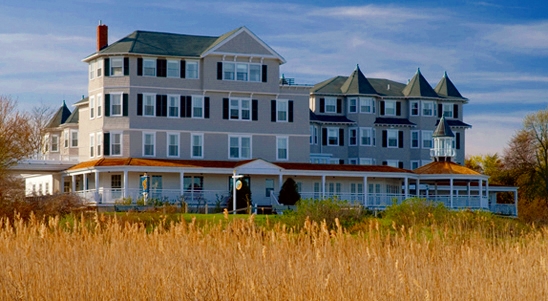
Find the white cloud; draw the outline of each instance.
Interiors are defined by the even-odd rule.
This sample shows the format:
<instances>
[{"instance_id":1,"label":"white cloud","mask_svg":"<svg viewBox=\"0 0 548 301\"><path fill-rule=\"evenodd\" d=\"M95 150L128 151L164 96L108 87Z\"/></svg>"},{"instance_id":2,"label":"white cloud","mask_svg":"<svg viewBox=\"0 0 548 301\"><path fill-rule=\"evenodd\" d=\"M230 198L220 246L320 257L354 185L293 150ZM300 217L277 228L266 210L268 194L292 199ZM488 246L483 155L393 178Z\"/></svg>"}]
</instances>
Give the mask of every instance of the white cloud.
<instances>
[{"instance_id":1,"label":"white cloud","mask_svg":"<svg viewBox=\"0 0 548 301\"><path fill-rule=\"evenodd\" d=\"M528 24L500 25L490 26L491 30L483 38L507 51L514 52L524 52L536 55L548 55L548 35L546 34L548 31L548 21L543 21L538 23Z\"/></svg>"},{"instance_id":2,"label":"white cloud","mask_svg":"<svg viewBox=\"0 0 548 301\"><path fill-rule=\"evenodd\" d=\"M548 88L544 89L519 89L503 88L496 91L474 92L466 94L466 97L472 102L476 104L497 104L501 105L506 104L548 104Z\"/></svg>"},{"instance_id":3,"label":"white cloud","mask_svg":"<svg viewBox=\"0 0 548 301\"><path fill-rule=\"evenodd\" d=\"M466 135L466 155L477 155L498 153L501 156L505 147L506 148L513 135L522 127L522 123L524 116L531 112L520 111L511 113L491 115L483 114L477 115L471 114L467 114L465 118L466 123L472 124L472 128L467 130Z\"/></svg>"}]
</instances>

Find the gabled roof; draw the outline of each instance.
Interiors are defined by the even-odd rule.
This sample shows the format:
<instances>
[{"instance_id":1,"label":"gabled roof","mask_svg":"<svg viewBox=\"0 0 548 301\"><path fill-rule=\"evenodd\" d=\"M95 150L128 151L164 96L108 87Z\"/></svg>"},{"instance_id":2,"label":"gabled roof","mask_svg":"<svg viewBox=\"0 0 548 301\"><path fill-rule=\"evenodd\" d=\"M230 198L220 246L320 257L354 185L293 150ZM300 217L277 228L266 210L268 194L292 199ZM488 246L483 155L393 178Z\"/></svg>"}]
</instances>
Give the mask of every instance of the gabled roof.
<instances>
[{"instance_id":1,"label":"gabled roof","mask_svg":"<svg viewBox=\"0 0 548 301\"><path fill-rule=\"evenodd\" d=\"M445 71L444 75L435 88L435 92L441 96L447 97L464 98L452 82L448 77L446 72Z\"/></svg>"},{"instance_id":2,"label":"gabled roof","mask_svg":"<svg viewBox=\"0 0 548 301\"><path fill-rule=\"evenodd\" d=\"M457 164L453 162L445 161L439 162L441 161L435 161L423 166L413 170L414 173L419 174L433 174L431 175L440 174L463 175L476 175L480 176L481 174L473 170L461 165Z\"/></svg>"},{"instance_id":3,"label":"gabled roof","mask_svg":"<svg viewBox=\"0 0 548 301\"><path fill-rule=\"evenodd\" d=\"M65 101L63 101L63 105L59 108L50 120L46 126L46 128L54 128L58 127L66 121L71 114L71 112L66 105Z\"/></svg>"},{"instance_id":4,"label":"gabled roof","mask_svg":"<svg viewBox=\"0 0 548 301\"><path fill-rule=\"evenodd\" d=\"M88 103L89 101L89 97L85 97L85 99L83 96L83 98L75 103L74 106L77 106Z\"/></svg>"},{"instance_id":5,"label":"gabled roof","mask_svg":"<svg viewBox=\"0 0 548 301\"><path fill-rule=\"evenodd\" d=\"M434 132L433 133L432 137L453 137L455 136L444 116L442 116Z\"/></svg>"},{"instance_id":6,"label":"gabled roof","mask_svg":"<svg viewBox=\"0 0 548 301\"><path fill-rule=\"evenodd\" d=\"M422 75L419 68L417 72L407 85L402 92L404 96L411 97L432 97L436 98L439 97L436 92L435 92L427 81Z\"/></svg>"},{"instance_id":7,"label":"gabled roof","mask_svg":"<svg viewBox=\"0 0 548 301\"><path fill-rule=\"evenodd\" d=\"M341 87L341 92L345 94L356 95L376 95L378 94L368 80L361 71L358 65L354 71L347 79Z\"/></svg>"}]
</instances>

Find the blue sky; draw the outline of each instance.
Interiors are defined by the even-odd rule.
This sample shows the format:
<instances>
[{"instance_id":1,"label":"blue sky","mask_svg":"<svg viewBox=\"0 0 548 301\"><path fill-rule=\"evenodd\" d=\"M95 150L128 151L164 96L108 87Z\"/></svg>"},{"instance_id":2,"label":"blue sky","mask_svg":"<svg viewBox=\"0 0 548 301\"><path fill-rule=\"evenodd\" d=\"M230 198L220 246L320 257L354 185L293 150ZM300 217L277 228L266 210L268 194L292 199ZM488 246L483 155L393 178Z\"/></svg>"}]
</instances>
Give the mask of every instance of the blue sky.
<instances>
[{"instance_id":1,"label":"blue sky","mask_svg":"<svg viewBox=\"0 0 548 301\"><path fill-rule=\"evenodd\" d=\"M522 124L523 116L540 109L546 109L548 104L548 1L329 1L325 0L305 1L264 0L258 1L147 1L143 0L125 1L90 0L12 1L0 4L0 94L17 99L21 108L25 109L43 103L58 108L64 99L70 105L87 93L87 65L80 61L95 51L96 29L99 19L109 26L109 43L113 42L136 30L143 30L217 36L241 26L246 26L285 58L288 62L281 67L282 73L300 83L313 84L337 75L349 75L358 63L366 77L385 78L406 83L420 66L421 72L434 87L445 71L463 95L471 100L464 108L464 120L473 126L466 134L466 149L468 155L502 152L510 138Z\"/></svg>"}]
</instances>

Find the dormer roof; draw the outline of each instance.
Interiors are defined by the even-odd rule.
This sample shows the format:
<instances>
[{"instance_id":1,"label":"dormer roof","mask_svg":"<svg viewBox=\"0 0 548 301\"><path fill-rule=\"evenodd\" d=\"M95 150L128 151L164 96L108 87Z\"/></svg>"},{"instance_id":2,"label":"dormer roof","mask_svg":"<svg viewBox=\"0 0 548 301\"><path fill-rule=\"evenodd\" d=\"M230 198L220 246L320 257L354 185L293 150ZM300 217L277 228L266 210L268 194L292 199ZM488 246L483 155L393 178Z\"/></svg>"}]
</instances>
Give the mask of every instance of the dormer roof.
<instances>
[{"instance_id":1,"label":"dormer roof","mask_svg":"<svg viewBox=\"0 0 548 301\"><path fill-rule=\"evenodd\" d=\"M46 128L54 128L58 127L66 121L71 114L71 112L66 105L65 101L63 101L63 105L57 110L46 126Z\"/></svg>"},{"instance_id":2,"label":"dormer roof","mask_svg":"<svg viewBox=\"0 0 548 301\"><path fill-rule=\"evenodd\" d=\"M403 90L402 92L404 96L409 97L431 97L436 98L440 96L435 92L427 81L422 75L419 68L417 72Z\"/></svg>"},{"instance_id":3,"label":"dormer roof","mask_svg":"<svg viewBox=\"0 0 548 301\"><path fill-rule=\"evenodd\" d=\"M455 136L450 127L444 116L442 116L434 132L433 133L432 137L436 138L437 137L453 137Z\"/></svg>"},{"instance_id":4,"label":"dormer roof","mask_svg":"<svg viewBox=\"0 0 548 301\"><path fill-rule=\"evenodd\" d=\"M435 88L435 92L441 96L447 97L464 98L452 82L448 77L446 72L445 71L444 75Z\"/></svg>"},{"instance_id":5,"label":"dormer roof","mask_svg":"<svg viewBox=\"0 0 548 301\"><path fill-rule=\"evenodd\" d=\"M341 87L341 93L349 95L376 95L378 94L371 84L361 71L358 65L354 71L347 79Z\"/></svg>"}]
</instances>

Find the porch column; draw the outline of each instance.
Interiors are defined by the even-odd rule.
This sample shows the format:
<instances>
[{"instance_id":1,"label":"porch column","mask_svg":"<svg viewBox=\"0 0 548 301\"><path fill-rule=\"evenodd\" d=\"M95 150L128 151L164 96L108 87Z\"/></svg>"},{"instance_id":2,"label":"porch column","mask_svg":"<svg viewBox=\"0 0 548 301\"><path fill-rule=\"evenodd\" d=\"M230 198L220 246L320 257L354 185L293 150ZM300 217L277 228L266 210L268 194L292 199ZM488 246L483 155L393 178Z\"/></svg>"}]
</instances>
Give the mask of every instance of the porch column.
<instances>
[{"instance_id":1,"label":"porch column","mask_svg":"<svg viewBox=\"0 0 548 301\"><path fill-rule=\"evenodd\" d=\"M322 175L322 199L326 198L325 197L325 184L326 176L324 175Z\"/></svg>"},{"instance_id":2,"label":"porch column","mask_svg":"<svg viewBox=\"0 0 548 301\"><path fill-rule=\"evenodd\" d=\"M280 191L283 184L283 176L280 171L278 182L279 183L278 190L279 191Z\"/></svg>"},{"instance_id":3,"label":"porch column","mask_svg":"<svg viewBox=\"0 0 548 301\"><path fill-rule=\"evenodd\" d=\"M74 193L75 193L76 189L76 177L77 176L73 175L71 177L71 192Z\"/></svg>"},{"instance_id":4,"label":"porch column","mask_svg":"<svg viewBox=\"0 0 548 301\"><path fill-rule=\"evenodd\" d=\"M64 182L65 178L64 174L61 174L60 179L60 183L59 192L61 193L65 193L64 188Z\"/></svg>"},{"instance_id":5,"label":"porch column","mask_svg":"<svg viewBox=\"0 0 548 301\"><path fill-rule=\"evenodd\" d=\"M451 208L454 208L453 199L453 178L450 178L450 204Z\"/></svg>"},{"instance_id":6,"label":"porch column","mask_svg":"<svg viewBox=\"0 0 548 301\"><path fill-rule=\"evenodd\" d=\"M419 197L420 197L420 179L417 178L416 181L416 196Z\"/></svg>"},{"instance_id":7,"label":"porch column","mask_svg":"<svg viewBox=\"0 0 548 301\"><path fill-rule=\"evenodd\" d=\"M407 199L408 198L409 190L409 182L408 177L405 177L404 180L404 199Z\"/></svg>"},{"instance_id":8,"label":"porch column","mask_svg":"<svg viewBox=\"0 0 548 301\"><path fill-rule=\"evenodd\" d=\"M483 183L482 179L479 179L479 183L478 185L480 201L480 203L483 196L483 189L482 185L483 185L482 181Z\"/></svg>"},{"instance_id":9,"label":"porch column","mask_svg":"<svg viewBox=\"0 0 548 301\"><path fill-rule=\"evenodd\" d=\"M467 193L468 199L470 202L471 194L471 184L469 180L467 183Z\"/></svg>"},{"instance_id":10,"label":"porch column","mask_svg":"<svg viewBox=\"0 0 548 301\"><path fill-rule=\"evenodd\" d=\"M95 176L94 180L95 184L95 190L94 194L95 200L98 204L99 202L100 204L101 200L99 192L99 172L97 171L95 171Z\"/></svg>"},{"instance_id":11,"label":"porch column","mask_svg":"<svg viewBox=\"0 0 548 301\"><path fill-rule=\"evenodd\" d=\"M88 190L87 175L87 173L84 173L83 176L83 190Z\"/></svg>"},{"instance_id":12,"label":"porch column","mask_svg":"<svg viewBox=\"0 0 548 301\"><path fill-rule=\"evenodd\" d=\"M363 178L363 182L364 200L364 207L368 208L368 192L369 194L368 187L368 182L367 177L364 176Z\"/></svg>"},{"instance_id":13,"label":"porch column","mask_svg":"<svg viewBox=\"0 0 548 301\"><path fill-rule=\"evenodd\" d=\"M123 191L123 196L124 198L128 197L128 183L128 171L126 170L124 170L123 177L123 186L124 190Z\"/></svg>"},{"instance_id":14,"label":"porch column","mask_svg":"<svg viewBox=\"0 0 548 301\"><path fill-rule=\"evenodd\" d=\"M485 181L486 183L485 196L488 197L489 195L489 181L487 180Z\"/></svg>"},{"instance_id":15,"label":"porch column","mask_svg":"<svg viewBox=\"0 0 548 301\"><path fill-rule=\"evenodd\" d=\"M184 193L184 172L180 172L180 195L182 196Z\"/></svg>"},{"instance_id":16,"label":"porch column","mask_svg":"<svg viewBox=\"0 0 548 301\"><path fill-rule=\"evenodd\" d=\"M515 206L516 216L518 216L518 194L517 187L514 191L514 202Z\"/></svg>"}]
</instances>

